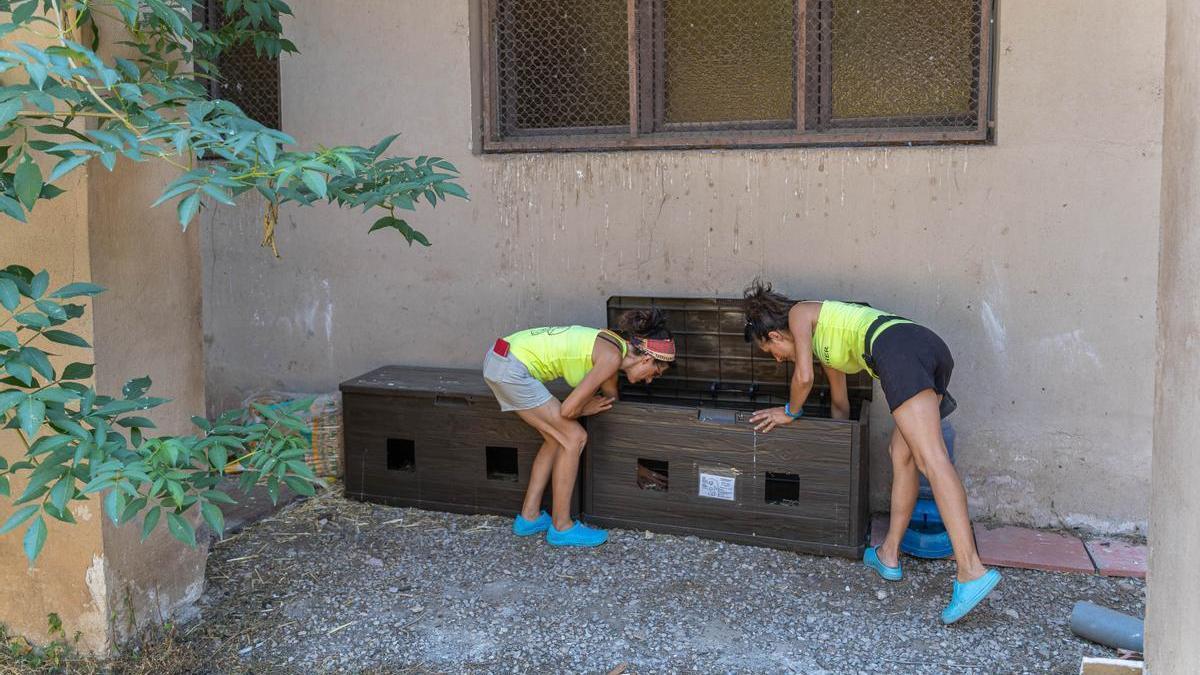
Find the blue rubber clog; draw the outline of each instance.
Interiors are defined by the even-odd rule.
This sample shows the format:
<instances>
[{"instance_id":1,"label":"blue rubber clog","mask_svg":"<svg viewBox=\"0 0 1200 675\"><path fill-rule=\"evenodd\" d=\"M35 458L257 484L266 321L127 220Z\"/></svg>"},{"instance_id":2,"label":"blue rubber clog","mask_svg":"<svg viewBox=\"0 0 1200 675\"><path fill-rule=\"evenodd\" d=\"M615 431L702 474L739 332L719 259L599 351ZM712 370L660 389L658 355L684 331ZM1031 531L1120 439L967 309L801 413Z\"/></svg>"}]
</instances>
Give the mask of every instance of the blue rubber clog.
<instances>
[{"instance_id":1,"label":"blue rubber clog","mask_svg":"<svg viewBox=\"0 0 1200 675\"><path fill-rule=\"evenodd\" d=\"M552 521L550 515L543 510L537 518L531 521L518 514L514 520L512 527L513 533L518 536L528 536L538 534L548 530Z\"/></svg>"},{"instance_id":2,"label":"blue rubber clog","mask_svg":"<svg viewBox=\"0 0 1200 675\"><path fill-rule=\"evenodd\" d=\"M880 559L877 552L877 547L871 547L864 552L863 559L864 564L875 571L880 577L888 581L896 582L902 580L902 568L899 563L894 567L886 566Z\"/></svg>"},{"instance_id":3,"label":"blue rubber clog","mask_svg":"<svg viewBox=\"0 0 1200 675\"><path fill-rule=\"evenodd\" d=\"M988 570L985 574L977 579L964 583L954 581L951 601L942 614L941 619L944 624L952 624L965 616L979 604L996 586L1002 578L999 572L995 570Z\"/></svg>"},{"instance_id":4,"label":"blue rubber clog","mask_svg":"<svg viewBox=\"0 0 1200 675\"><path fill-rule=\"evenodd\" d=\"M551 524L547 531L547 542L553 546L570 547L593 547L598 546L606 542L608 538L608 531L589 527L577 521L567 530L560 531Z\"/></svg>"}]
</instances>

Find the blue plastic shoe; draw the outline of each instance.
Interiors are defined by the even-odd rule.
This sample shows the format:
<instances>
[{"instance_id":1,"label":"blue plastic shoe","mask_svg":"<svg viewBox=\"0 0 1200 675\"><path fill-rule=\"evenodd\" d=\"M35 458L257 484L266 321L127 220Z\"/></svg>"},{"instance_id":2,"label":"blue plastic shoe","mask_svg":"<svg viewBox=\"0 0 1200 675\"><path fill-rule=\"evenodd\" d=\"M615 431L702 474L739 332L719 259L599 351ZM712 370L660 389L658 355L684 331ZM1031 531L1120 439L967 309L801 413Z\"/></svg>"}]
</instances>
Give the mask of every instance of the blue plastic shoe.
<instances>
[{"instance_id":1,"label":"blue plastic shoe","mask_svg":"<svg viewBox=\"0 0 1200 675\"><path fill-rule=\"evenodd\" d=\"M520 536L528 536L538 534L546 531L550 526L552 521L550 515L544 511L541 511L538 517L532 521L525 519L522 515L518 514L513 523L512 530L515 535Z\"/></svg>"},{"instance_id":2,"label":"blue plastic shoe","mask_svg":"<svg viewBox=\"0 0 1200 675\"><path fill-rule=\"evenodd\" d=\"M609 537L607 531L586 526L577 520L573 526L562 532L551 524L547 531L547 542L553 546L572 547L594 547L605 543Z\"/></svg>"},{"instance_id":3,"label":"blue plastic shoe","mask_svg":"<svg viewBox=\"0 0 1200 675\"><path fill-rule=\"evenodd\" d=\"M943 623L949 625L961 619L979 604L996 586L1002 578L999 572L995 570L988 570L984 575L977 579L964 583L954 580L951 602L942 613L941 619Z\"/></svg>"},{"instance_id":4,"label":"blue plastic shoe","mask_svg":"<svg viewBox=\"0 0 1200 675\"><path fill-rule=\"evenodd\" d=\"M877 547L871 547L864 552L863 559L864 564L875 571L879 576L885 580L894 582L902 580L902 568L900 564L894 567L886 566L879 557L877 551Z\"/></svg>"}]
</instances>

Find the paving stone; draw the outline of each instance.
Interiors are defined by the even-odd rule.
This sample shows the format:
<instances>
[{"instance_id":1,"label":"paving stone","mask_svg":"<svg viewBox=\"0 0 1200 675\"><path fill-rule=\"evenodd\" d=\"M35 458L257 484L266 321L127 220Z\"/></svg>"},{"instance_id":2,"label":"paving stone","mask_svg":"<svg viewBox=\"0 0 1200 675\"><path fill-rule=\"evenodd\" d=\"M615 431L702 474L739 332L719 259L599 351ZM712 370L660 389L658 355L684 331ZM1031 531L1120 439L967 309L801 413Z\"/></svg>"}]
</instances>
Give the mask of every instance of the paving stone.
<instances>
[{"instance_id":1,"label":"paving stone","mask_svg":"<svg viewBox=\"0 0 1200 675\"><path fill-rule=\"evenodd\" d=\"M1145 578L1147 569L1148 549L1145 545L1139 545L1117 540L1103 538L1086 540L1085 544L1098 569L1099 573L1106 576Z\"/></svg>"},{"instance_id":2,"label":"paving stone","mask_svg":"<svg viewBox=\"0 0 1200 675\"><path fill-rule=\"evenodd\" d=\"M984 564L1000 566L1063 572L1095 573L1095 568L1082 542L1078 537L1054 532L1042 531L1012 526L989 528L977 525L974 529L980 556Z\"/></svg>"}]
</instances>

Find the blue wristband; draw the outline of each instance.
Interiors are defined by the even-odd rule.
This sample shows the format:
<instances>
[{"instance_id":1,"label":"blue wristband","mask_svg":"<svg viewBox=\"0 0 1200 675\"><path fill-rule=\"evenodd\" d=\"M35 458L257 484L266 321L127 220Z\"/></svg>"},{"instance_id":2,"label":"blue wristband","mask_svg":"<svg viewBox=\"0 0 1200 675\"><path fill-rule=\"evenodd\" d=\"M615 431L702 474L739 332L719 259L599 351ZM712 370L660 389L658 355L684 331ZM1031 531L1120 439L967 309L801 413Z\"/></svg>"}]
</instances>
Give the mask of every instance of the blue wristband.
<instances>
[{"instance_id":1,"label":"blue wristband","mask_svg":"<svg viewBox=\"0 0 1200 675\"><path fill-rule=\"evenodd\" d=\"M803 416L803 410L802 408L796 413L791 412L790 407L790 401L785 404L785 414L789 416L792 420L798 419Z\"/></svg>"}]
</instances>

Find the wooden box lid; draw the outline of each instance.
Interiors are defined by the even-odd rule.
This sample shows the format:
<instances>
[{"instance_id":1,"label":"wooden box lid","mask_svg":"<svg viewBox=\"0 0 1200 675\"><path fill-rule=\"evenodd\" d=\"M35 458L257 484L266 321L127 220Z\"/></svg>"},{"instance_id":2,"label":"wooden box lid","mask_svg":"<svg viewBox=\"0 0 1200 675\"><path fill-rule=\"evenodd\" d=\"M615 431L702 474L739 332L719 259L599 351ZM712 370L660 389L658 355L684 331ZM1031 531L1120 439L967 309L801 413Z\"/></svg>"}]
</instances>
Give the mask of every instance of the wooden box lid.
<instances>
[{"instance_id":1,"label":"wooden box lid","mask_svg":"<svg viewBox=\"0 0 1200 675\"><path fill-rule=\"evenodd\" d=\"M342 383L339 388L344 393L353 393L383 395L400 395L420 397L448 396L469 397L493 397L479 369L457 369L391 365L382 367Z\"/></svg>"},{"instance_id":2,"label":"wooden box lid","mask_svg":"<svg viewBox=\"0 0 1200 675\"><path fill-rule=\"evenodd\" d=\"M713 298L669 298L629 296L612 296L607 302L607 320L610 328L616 329L619 317L628 310L657 308L666 314L668 326L676 340L677 360L667 372L649 385L633 385L621 378L621 397L681 399L705 402L781 405L786 401L793 369L791 363L779 363L744 339L745 318L740 300ZM846 376L850 400L872 399L872 380L866 372ZM810 402L827 403L829 386L822 369L814 360L814 384Z\"/></svg>"},{"instance_id":3,"label":"wooden box lid","mask_svg":"<svg viewBox=\"0 0 1200 675\"><path fill-rule=\"evenodd\" d=\"M342 393L394 396L465 399L469 401L494 401L494 395L484 380L481 367L474 369L442 368L417 366L390 365L378 368L363 375L341 383L339 388ZM561 399L571 391L561 383L549 383L548 389Z\"/></svg>"}]
</instances>

